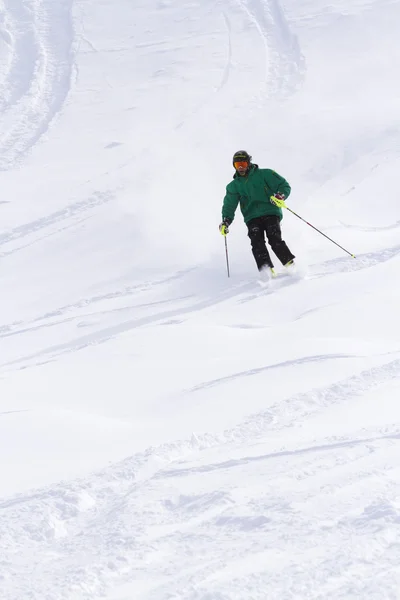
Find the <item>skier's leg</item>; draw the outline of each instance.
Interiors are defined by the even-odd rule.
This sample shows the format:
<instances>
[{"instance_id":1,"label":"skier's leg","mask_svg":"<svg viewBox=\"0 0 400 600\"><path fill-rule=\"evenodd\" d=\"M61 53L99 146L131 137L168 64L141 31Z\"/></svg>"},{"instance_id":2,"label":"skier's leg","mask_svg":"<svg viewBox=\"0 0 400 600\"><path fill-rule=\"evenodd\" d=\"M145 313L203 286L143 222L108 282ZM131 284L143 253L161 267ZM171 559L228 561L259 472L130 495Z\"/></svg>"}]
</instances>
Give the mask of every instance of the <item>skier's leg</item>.
<instances>
[{"instance_id":1,"label":"skier's leg","mask_svg":"<svg viewBox=\"0 0 400 600\"><path fill-rule=\"evenodd\" d=\"M266 234L270 245L273 251L282 264L285 265L294 259L295 257L291 252L288 247L286 243L282 240L280 222L279 217L270 215L272 216L264 216Z\"/></svg>"},{"instance_id":2,"label":"skier's leg","mask_svg":"<svg viewBox=\"0 0 400 600\"><path fill-rule=\"evenodd\" d=\"M263 221L256 217L247 223L249 237L251 242L252 250L258 269L261 270L266 266L273 268L273 264L266 246Z\"/></svg>"}]
</instances>

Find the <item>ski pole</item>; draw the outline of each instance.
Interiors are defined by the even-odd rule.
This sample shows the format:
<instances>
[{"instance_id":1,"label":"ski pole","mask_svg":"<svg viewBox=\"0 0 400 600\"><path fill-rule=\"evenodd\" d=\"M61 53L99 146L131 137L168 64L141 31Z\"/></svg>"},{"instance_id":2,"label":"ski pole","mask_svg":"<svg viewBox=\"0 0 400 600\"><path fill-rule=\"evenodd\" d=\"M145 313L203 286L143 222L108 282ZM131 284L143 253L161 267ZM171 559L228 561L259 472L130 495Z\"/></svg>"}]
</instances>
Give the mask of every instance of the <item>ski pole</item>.
<instances>
[{"instance_id":1,"label":"ski pole","mask_svg":"<svg viewBox=\"0 0 400 600\"><path fill-rule=\"evenodd\" d=\"M343 247L328 236L317 228L303 218L287 206L283 200L278 199L279 203L274 202L276 205L282 208L286 208L286 209L297 217L315 230L329 240L334 244L340 248L345 252L351 256L352 258L356 258L355 255L350 252ZM270 199L274 198L275 201L275 198L273 195Z\"/></svg>"},{"instance_id":2,"label":"ski pole","mask_svg":"<svg viewBox=\"0 0 400 600\"><path fill-rule=\"evenodd\" d=\"M227 268L227 272L228 278L230 277L230 273L229 262L228 254L227 237L225 233L224 237L225 245L226 262Z\"/></svg>"}]
</instances>

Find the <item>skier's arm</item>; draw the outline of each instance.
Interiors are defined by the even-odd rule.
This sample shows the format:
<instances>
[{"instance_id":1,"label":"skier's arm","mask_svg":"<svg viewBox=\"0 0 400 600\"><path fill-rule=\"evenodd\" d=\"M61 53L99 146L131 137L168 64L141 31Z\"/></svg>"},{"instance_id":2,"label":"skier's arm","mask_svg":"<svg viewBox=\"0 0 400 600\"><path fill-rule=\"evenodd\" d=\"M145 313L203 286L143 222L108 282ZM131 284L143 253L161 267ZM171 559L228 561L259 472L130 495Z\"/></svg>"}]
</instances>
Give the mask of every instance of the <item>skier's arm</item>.
<instances>
[{"instance_id":1,"label":"skier's arm","mask_svg":"<svg viewBox=\"0 0 400 600\"><path fill-rule=\"evenodd\" d=\"M274 192L274 193L278 193L283 194L287 199L291 192L291 187L285 178L284 178L277 173L275 171L274 173L276 181L276 188Z\"/></svg>"},{"instance_id":2,"label":"skier's arm","mask_svg":"<svg viewBox=\"0 0 400 600\"><path fill-rule=\"evenodd\" d=\"M235 213L239 202L239 194L229 190L229 184L226 189L226 194L223 202L222 213L222 219L229 219L231 223L234 219Z\"/></svg>"},{"instance_id":3,"label":"skier's arm","mask_svg":"<svg viewBox=\"0 0 400 600\"><path fill-rule=\"evenodd\" d=\"M273 170L269 169L263 169L262 172L264 176L264 180L267 187L267 194L282 194L286 198L290 195L291 191L291 187L287 181L283 177Z\"/></svg>"}]
</instances>

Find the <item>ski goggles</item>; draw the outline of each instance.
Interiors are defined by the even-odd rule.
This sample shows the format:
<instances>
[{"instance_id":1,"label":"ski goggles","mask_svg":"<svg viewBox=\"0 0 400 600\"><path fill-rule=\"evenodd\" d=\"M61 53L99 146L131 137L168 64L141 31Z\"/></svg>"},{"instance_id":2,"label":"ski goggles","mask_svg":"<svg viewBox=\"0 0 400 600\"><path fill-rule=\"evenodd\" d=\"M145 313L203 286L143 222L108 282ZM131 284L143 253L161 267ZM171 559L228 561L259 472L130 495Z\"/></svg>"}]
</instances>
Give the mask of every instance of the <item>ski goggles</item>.
<instances>
[{"instance_id":1,"label":"ski goggles","mask_svg":"<svg viewBox=\"0 0 400 600\"><path fill-rule=\"evenodd\" d=\"M248 161L236 161L233 163L236 170L240 167L247 168L248 168L249 164Z\"/></svg>"}]
</instances>

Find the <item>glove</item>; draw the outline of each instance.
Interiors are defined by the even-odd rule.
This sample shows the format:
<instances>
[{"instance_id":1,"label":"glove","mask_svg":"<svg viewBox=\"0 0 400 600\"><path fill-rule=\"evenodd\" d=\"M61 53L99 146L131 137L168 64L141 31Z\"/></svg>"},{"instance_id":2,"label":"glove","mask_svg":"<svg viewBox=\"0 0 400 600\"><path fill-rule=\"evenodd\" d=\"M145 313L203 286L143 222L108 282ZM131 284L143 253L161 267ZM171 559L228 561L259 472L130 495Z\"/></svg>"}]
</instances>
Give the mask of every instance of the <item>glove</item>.
<instances>
[{"instance_id":1,"label":"glove","mask_svg":"<svg viewBox=\"0 0 400 600\"><path fill-rule=\"evenodd\" d=\"M280 208L284 208L285 206L285 195L281 193L278 192L276 193L270 197L270 202L276 206Z\"/></svg>"},{"instance_id":2,"label":"glove","mask_svg":"<svg viewBox=\"0 0 400 600\"><path fill-rule=\"evenodd\" d=\"M221 223L220 222L219 229L220 233L225 236L226 235L229 233L229 227L232 222L230 219L225 217Z\"/></svg>"}]
</instances>

